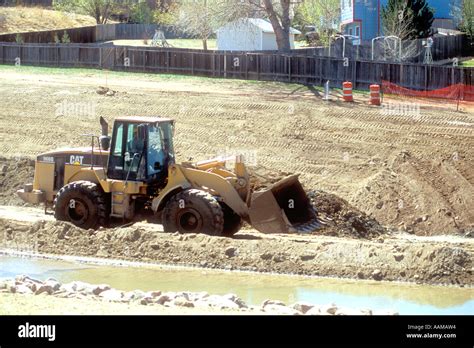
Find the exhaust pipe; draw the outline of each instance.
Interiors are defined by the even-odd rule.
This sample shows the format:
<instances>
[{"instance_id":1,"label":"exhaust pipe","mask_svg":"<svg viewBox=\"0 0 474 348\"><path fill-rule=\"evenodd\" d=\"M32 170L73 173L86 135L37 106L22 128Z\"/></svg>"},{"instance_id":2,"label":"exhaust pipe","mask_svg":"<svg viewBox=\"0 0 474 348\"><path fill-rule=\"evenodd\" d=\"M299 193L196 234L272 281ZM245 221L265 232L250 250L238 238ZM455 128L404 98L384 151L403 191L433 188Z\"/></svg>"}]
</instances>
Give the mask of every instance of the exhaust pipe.
<instances>
[{"instance_id":1,"label":"exhaust pipe","mask_svg":"<svg viewBox=\"0 0 474 348\"><path fill-rule=\"evenodd\" d=\"M100 123L102 132L102 134L99 139L101 148L106 151L108 151L110 146L111 138L112 137L108 136L108 123L101 115L100 119Z\"/></svg>"},{"instance_id":2,"label":"exhaust pipe","mask_svg":"<svg viewBox=\"0 0 474 348\"><path fill-rule=\"evenodd\" d=\"M311 205L311 203L298 179L298 175L293 175L282 180L276 183L266 190L254 192L251 198L249 212L249 216L252 226L262 233L308 233L317 229L320 225L317 219L316 213Z\"/></svg>"}]
</instances>

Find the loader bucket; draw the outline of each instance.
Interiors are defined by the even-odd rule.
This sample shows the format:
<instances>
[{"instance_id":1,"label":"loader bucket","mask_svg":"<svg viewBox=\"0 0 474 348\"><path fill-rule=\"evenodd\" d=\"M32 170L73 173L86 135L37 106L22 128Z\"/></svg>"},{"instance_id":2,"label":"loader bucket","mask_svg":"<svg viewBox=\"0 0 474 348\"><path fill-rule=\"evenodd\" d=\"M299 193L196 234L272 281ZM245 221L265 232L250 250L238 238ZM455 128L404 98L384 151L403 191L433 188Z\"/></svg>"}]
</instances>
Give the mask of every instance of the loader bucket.
<instances>
[{"instance_id":1,"label":"loader bucket","mask_svg":"<svg viewBox=\"0 0 474 348\"><path fill-rule=\"evenodd\" d=\"M296 174L281 180L265 190L254 192L251 198L249 212L249 216L252 226L262 233L279 233L302 232L310 232L318 228L319 225L316 214Z\"/></svg>"}]
</instances>

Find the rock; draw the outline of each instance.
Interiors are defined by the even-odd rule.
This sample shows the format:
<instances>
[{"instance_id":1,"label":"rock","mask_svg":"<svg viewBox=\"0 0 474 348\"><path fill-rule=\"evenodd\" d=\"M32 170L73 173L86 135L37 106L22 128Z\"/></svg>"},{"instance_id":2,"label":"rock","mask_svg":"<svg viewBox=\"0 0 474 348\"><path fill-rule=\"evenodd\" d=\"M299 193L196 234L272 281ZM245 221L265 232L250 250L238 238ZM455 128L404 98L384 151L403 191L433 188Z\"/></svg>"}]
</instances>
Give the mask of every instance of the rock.
<instances>
[{"instance_id":1,"label":"rock","mask_svg":"<svg viewBox=\"0 0 474 348\"><path fill-rule=\"evenodd\" d=\"M154 250L158 250L160 249L160 245L156 243L152 243L154 244L150 244L150 247Z\"/></svg>"},{"instance_id":2,"label":"rock","mask_svg":"<svg viewBox=\"0 0 474 348\"><path fill-rule=\"evenodd\" d=\"M382 201L378 201L380 202L377 202L376 207L378 209L382 209L382 208L384 204Z\"/></svg>"},{"instance_id":3,"label":"rock","mask_svg":"<svg viewBox=\"0 0 474 348\"><path fill-rule=\"evenodd\" d=\"M290 307L292 308L304 314L305 314L310 310L315 307L314 305L309 303L303 302L296 302Z\"/></svg>"},{"instance_id":4,"label":"rock","mask_svg":"<svg viewBox=\"0 0 474 348\"><path fill-rule=\"evenodd\" d=\"M61 285L58 281L52 278L48 278L43 284L49 286L51 286L54 292L58 291L60 289Z\"/></svg>"},{"instance_id":5,"label":"rock","mask_svg":"<svg viewBox=\"0 0 474 348\"><path fill-rule=\"evenodd\" d=\"M140 290L133 290L135 291L131 291L124 293L124 300L130 301L135 300L139 300L145 297L146 297L145 292L144 292Z\"/></svg>"},{"instance_id":6,"label":"rock","mask_svg":"<svg viewBox=\"0 0 474 348\"><path fill-rule=\"evenodd\" d=\"M397 253L399 254L394 254L394 259L398 262L403 260L404 259L404 255L401 253Z\"/></svg>"},{"instance_id":7,"label":"rock","mask_svg":"<svg viewBox=\"0 0 474 348\"><path fill-rule=\"evenodd\" d=\"M179 296L181 297L177 297L170 303L175 306L186 307L190 307L188 308L194 307L194 304L190 301L185 298L185 297Z\"/></svg>"},{"instance_id":8,"label":"rock","mask_svg":"<svg viewBox=\"0 0 474 348\"><path fill-rule=\"evenodd\" d=\"M229 300L233 302L239 306L239 308L246 308L248 307L246 303L241 298L234 294L227 294L223 296L224 299Z\"/></svg>"},{"instance_id":9,"label":"rock","mask_svg":"<svg viewBox=\"0 0 474 348\"><path fill-rule=\"evenodd\" d=\"M282 262L286 260L286 257L285 256L280 254L277 254L273 256L272 260L275 262Z\"/></svg>"},{"instance_id":10,"label":"rock","mask_svg":"<svg viewBox=\"0 0 474 348\"><path fill-rule=\"evenodd\" d=\"M377 269L373 271L372 274L371 273L373 279L378 281L382 279L383 277L382 271L378 269Z\"/></svg>"},{"instance_id":11,"label":"rock","mask_svg":"<svg viewBox=\"0 0 474 348\"><path fill-rule=\"evenodd\" d=\"M102 95L106 94L109 90L109 88L101 86L99 86L96 91L96 93Z\"/></svg>"},{"instance_id":12,"label":"rock","mask_svg":"<svg viewBox=\"0 0 474 348\"><path fill-rule=\"evenodd\" d=\"M273 255L272 253L267 252L262 254L261 253L260 258L264 260L268 260L272 259Z\"/></svg>"},{"instance_id":13,"label":"rock","mask_svg":"<svg viewBox=\"0 0 474 348\"><path fill-rule=\"evenodd\" d=\"M312 260L316 257L314 256L316 255L310 254L306 255L301 255L300 258L302 261L307 261Z\"/></svg>"},{"instance_id":14,"label":"rock","mask_svg":"<svg viewBox=\"0 0 474 348\"><path fill-rule=\"evenodd\" d=\"M23 285L31 289L33 293L35 293L39 285L40 287L41 283L39 283L39 284L27 281L21 284L18 285Z\"/></svg>"},{"instance_id":15,"label":"rock","mask_svg":"<svg viewBox=\"0 0 474 348\"><path fill-rule=\"evenodd\" d=\"M82 292L90 294L92 294L92 291L93 285L84 282L78 281L75 281L61 285L60 290L62 290L68 292Z\"/></svg>"},{"instance_id":16,"label":"rock","mask_svg":"<svg viewBox=\"0 0 474 348\"><path fill-rule=\"evenodd\" d=\"M33 294L34 292L31 288L25 285L21 284L15 286L15 291L13 291L14 293L25 294Z\"/></svg>"},{"instance_id":17,"label":"rock","mask_svg":"<svg viewBox=\"0 0 474 348\"><path fill-rule=\"evenodd\" d=\"M236 256L238 253L236 248L234 247L227 247L225 251L225 255L230 258Z\"/></svg>"},{"instance_id":18,"label":"rock","mask_svg":"<svg viewBox=\"0 0 474 348\"><path fill-rule=\"evenodd\" d=\"M168 295L162 294L155 299L155 303L162 305L163 305L167 302L171 301L175 298L170 298Z\"/></svg>"},{"instance_id":19,"label":"rock","mask_svg":"<svg viewBox=\"0 0 474 348\"><path fill-rule=\"evenodd\" d=\"M115 95L115 91L111 90L110 90L106 92L106 96L114 96Z\"/></svg>"},{"instance_id":20,"label":"rock","mask_svg":"<svg viewBox=\"0 0 474 348\"><path fill-rule=\"evenodd\" d=\"M37 288L37 289L35 293L37 295L44 293L47 293L48 295L52 295L54 292L55 291L51 285L43 284Z\"/></svg>"},{"instance_id":21,"label":"rock","mask_svg":"<svg viewBox=\"0 0 474 348\"><path fill-rule=\"evenodd\" d=\"M218 295L211 295L207 297L199 300L194 303L196 307L212 307L220 309L238 309L240 308L238 304L230 300Z\"/></svg>"},{"instance_id":22,"label":"rock","mask_svg":"<svg viewBox=\"0 0 474 348\"><path fill-rule=\"evenodd\" d=\"M109 290L112 288L109 285L105 284L99 284L101 285L96 285L92 286L92 292L94 295L98 295L103 292L107 290Z\"/></svg>"},{"instance_id":23,"label":"rock","mask_svg":"<svg viewBox=\"0 0 474 348\"><path fill-rule=\"evenodd\" d=\"M399 315L399 313L394 311L388 310L376 310L378 311L373 311L372 315L378 315L385 316L389 315L391 316L395 315Z\"/></svg>"},{"instance_id":24,"label":"rock","mask_svg":"<svg viewBox=\"0 0 474 348\"><path fill-rule=\"evenodd\" d=\"M267 299L268 300L264 300L261 307L263 308L267 306L268 305L273 305L286 306L286 304L281 301L277 300L273 300Z\"/></svg>"},{"instance_id":25,"label":"rock","mask_svg":"<svg viewBox=\"0 0 474 348\"><path fill-rule=\"evenodd\" d=\"M189 300L193 302L196 301L209 297L209 294L206 292L200 292L196 293L190 293L188 297L188 301Z\"/></svg>"},{"instance_id":26,"label":"rock","mask_svg":"<svg viewBox=\"0 0 474 348\"><path fill-rule=\"evenodd\" d=\"M370 313L370 314L366 311L368 310L361 311L363 310L348 308L338 308L336 312L335 311L335 315L353 315L357 316L364 315L371 315L372 312L369 309Z\"/></svg>"},{"instance_id":27,"label":"rock","mask_svg":"<svg viewBox=\"0 0 474 348\"><path fill-rule=\"evenodd\" d=\"M320 309L320 308L315 306L315 307L312 308L305 313L307 315L325 315L328 313L322 313Z\"/></svg>"},{"instance_id":28,"label":"rock","mask_svg":"<svg viewBox=\"0 0 474 348\"><path fill-rule=\"evenodd\" d=\"M153 298L153 299L158 297L163 293L160 291L149 291L145 293L144 292L144 296Z\"/></svg>"},{"instance_id":29,"label":"rock","mask_svg":"<svg viewBox=\"0 0 474 348\"><path fill-rule=\"evenodd\" d=\"M147 305L151 303L153 303L153 298L148 296L144 296L144 297L140 299L140 304L143 305Z\"/></svg>"},{"instance_id":30,"label":"rock","mask_svg":"<svg viewBox=\"0 0 474 348\"><path fill-rule=\"evenodd\" d=\"M99 296L100 297L108 301L115 302L122 302L124 299L124 293L121 291L114 289L108 289L110 290L106 290L100 293Z\"/></svg>"},{"instance_id":31,"label":"rock","mask_svg":"<svg viewBox=\"0 0 474 348\"><path fill-rule=\"evenodd\" d=\"M328 314L333 315L337 312L338 308L335 304L328 304L330 305L325 305L320 308L320 312L327 315Z\"/></svg>"},{"instance_id":32,"label":"rock","mask_svg":"<svg viewBox=\"0 0 474 348\"><path fill-rule=\"evenodd\" d=\"M38 284L42 284L43 282L40 280L33 278L30 277L26 275L20 275L15 278L16 283L17 282L20 283L29 282Z\"/></svg>"},{"instance_id":33,"label":"rock","mask_svg":"<svg viewBox=\"0 0 474 348\"><path fill-rule=\"evenodd\" d=\"M357 273L357 277L360 279L364 279L365 278L365 274L361 271L358 271Z\"/></svg>"},{"instance_id":34,"label":"rock","mask_svg":"<svg viewBox=\"0 0 474 348\"><path fill-rule=\"evenodd\" d=\"M273 304L269 304L264 307L264 311L267 313L279 315L300 315L303 313L292 308L285 306L277 305Z\"/></svg>"}]
</instances>

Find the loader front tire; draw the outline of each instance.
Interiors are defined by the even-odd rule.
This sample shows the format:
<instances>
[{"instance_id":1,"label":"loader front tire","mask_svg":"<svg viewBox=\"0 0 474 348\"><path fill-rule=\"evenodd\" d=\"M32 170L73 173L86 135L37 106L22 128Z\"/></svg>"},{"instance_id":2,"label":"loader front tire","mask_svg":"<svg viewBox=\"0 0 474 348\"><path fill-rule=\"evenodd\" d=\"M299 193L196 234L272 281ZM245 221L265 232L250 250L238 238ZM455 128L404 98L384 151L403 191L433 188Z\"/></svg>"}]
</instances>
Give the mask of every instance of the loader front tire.
<instances>
[{"instance_id":1,"label":"loader front tire","mask_svg":"<svg viewBox=\"0 0 474 348\"><path fill-rule=\"evenodd\" d=\"M61 221L67 221L81 228L86 229L95 228L106 225L108 216L106 200L102 190L97 184L87 181L77 181L68 184L61 188L55 198L53 207L55 218Z\"/></svg>"},{"instance_id":2,"label":"loader front tire","mask_svg":"<svg viewBox=\"0 0 474 348\"><path fill-rule=\"evenodd\" d=\"M231 237L238 232L241 228L243 223L242 222L242 218L232 210L229 206L224 203L221 203L222 209L224 213L224 224L223 231L222 235L226 237Z\"/></svg>"},{"instance_id":3,"label":"loader front tire","mask_svg":"<svg viewBox=\"0 0 474 348\"><path fill-rule=\"evenodd\" d=\"M189 189L178 193L168 201L163 211L162 217L164 230L166 232L195 233L201 233L218 236L222 235L224 224L224 214L221 207L215 197L204 191L196 189Z\"/></svg>"}]
</instances>

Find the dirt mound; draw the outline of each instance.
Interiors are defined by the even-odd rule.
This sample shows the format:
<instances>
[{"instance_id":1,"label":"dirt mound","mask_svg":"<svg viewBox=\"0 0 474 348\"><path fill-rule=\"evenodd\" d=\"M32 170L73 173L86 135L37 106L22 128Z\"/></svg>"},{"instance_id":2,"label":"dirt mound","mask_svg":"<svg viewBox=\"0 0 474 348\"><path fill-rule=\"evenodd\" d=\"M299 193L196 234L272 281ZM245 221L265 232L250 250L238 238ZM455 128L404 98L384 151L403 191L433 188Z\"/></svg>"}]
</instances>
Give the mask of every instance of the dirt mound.
<instances>
[{"instance_id":1,"label":"dirt mound","mask_svg":"<svg viewBox=\"0 0 474 348\"><path fill-rule=\"evenodd\" d=\"M355 238L375 238L388 233L388 230L381 225L378 221L359 210L337 195L319 190L308 190L307 193L322 225L318 230L313 232L313 234ZM255 190L265 189L282 179L292 174L280 171L273 171L260 168L256 171L251 173L251 187Z\"/></svg>"},{"instance_id":2,"label":"dirt mound","mask_svg":"<svg viewBox=\"0 0 474 348\"><path fill-rule=\"evenodd\" d=\"M333 194L321 191L311 191L307 193L313 206L318 213L318 217L324 224L322 228L314 232L314 234L321 234L341 237L364 238L375 238L388 233L387 229L382 226L376 219L370 217L351 205L345 200Z\"/></svg>"},{"instance_id":3,"label":"dirt mound","mask_svg":"<svg viewBox=\"0 0 474 348\"><path fill-rule=\"evenodd\" d=\"M469 179L473 177L473 171L467 158L461 153L454 152L451 156L438 156L434 154L429 158L417 155L408 151L401 151L389 159L387 167L373 175L355 194L350 201L355 205L386 225L391 225L398 229L419 235L433 235L454 233L461 234L468 234L474 232L474 188Z\"/></svg>"},{"instance_id":4,"label":"dirt mound","mask_svg":"<svg viewBox=\"0 0 474 348\"><path fill-rule=\"evenodd\" d=\"M265 235L251 231L244 231L231 238L218 237L198 234L163 233L151 224L136 225L124 228L89 230L82 230L68 223L55 221L30 223L22 223L0 219L0 227L5 233L0 234L0 244L5 249L23 250L49 254L59 254L128 260L231 270L241 270L293 274L329 276L394 281L472 285L472 265L473 243L455 243L425 240L421 241L400 239L389 236L370 241L359 239L306 235Z\"/></svg>"},{"instance_id":5,"label":"dirt mound","mask_svg":"<svg viewBox=\"0 0 474 348\"><path fill-rule=\"evenodd\" d=\"M0 205L24 205L25 203L17 196L16 191L22 188L24 184L33 182L34 174L34 161L27 158L18 158L8 159L0 156Z\"/></svg>"}]
</instances>

